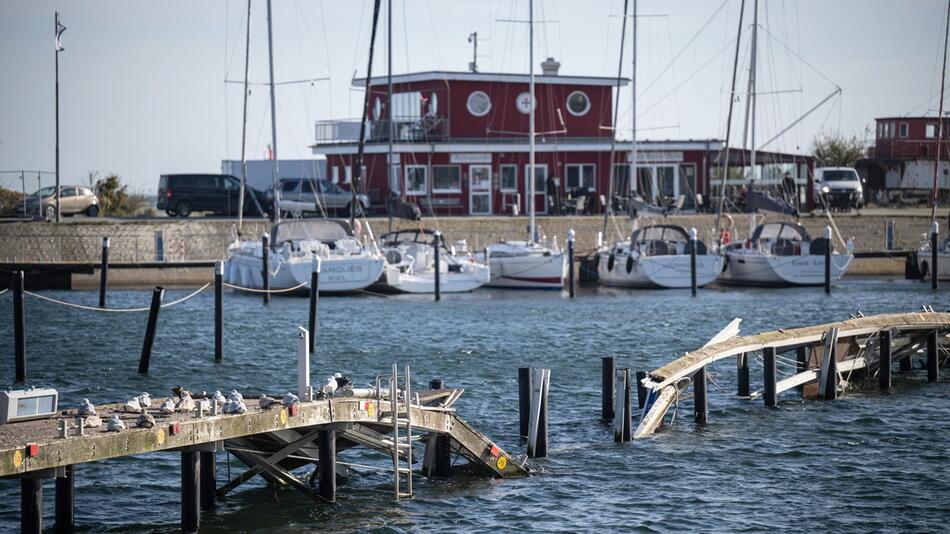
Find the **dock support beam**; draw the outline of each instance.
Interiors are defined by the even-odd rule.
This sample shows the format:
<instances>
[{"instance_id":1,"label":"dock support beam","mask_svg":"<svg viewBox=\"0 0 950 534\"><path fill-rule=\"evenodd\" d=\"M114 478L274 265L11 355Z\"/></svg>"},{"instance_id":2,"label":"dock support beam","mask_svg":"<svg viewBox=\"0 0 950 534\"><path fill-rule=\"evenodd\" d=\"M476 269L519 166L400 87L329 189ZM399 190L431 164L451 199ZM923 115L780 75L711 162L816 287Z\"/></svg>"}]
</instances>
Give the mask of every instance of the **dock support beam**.
<instances>
[{"instance_id":1,"label":"dock support beam","mask_svg":"<svg viewBox=\"0 0 950 534\"><path fill-rule=\"evenodd\" d=\"M762 349L763 357L763 367L764 371L763 384L763 398L766 407L773 407L777 405L777 384L775 347L766 347Z\"/></svg>"},{"instance_id":2,"label":"dock support beam","mask_svg":"<svg viewBox=\"0 0 950 534\"><path fill-rule=\"evenodd\" d=\"M309 348L312 355L315 351L315 345L319 296L319 277L321 270L321 259L315 256L311 275L310 286L309 311L308 322L308 329L310 333L309 344Z\"/></svg>"},{"instance_id":3,"label":"dock support beam","mask_svg":"<svg viewBox=\"0 0 950 534\"><path fill-rule=\"evenodd\" d=\"M214 334L215 338L214 355L214 362L221 362L223 359L223 275L224 263L220 261L215 264L214 273Z\"/></svg>"},{"instance_id":4,"label":"dock support beam","mask_svg":"<svg viewBox=\"0 0 950 534\"><path fill-rule=\"evenodd\" d=\"M690 268L691 290L691 294L694 298L697 294L697 271L696 273L697 265L697 232L695 227L690 228L689 236L690 242Z\"/></svg>"},{"instance_id":5,"label":"dock support beam","mask_svg":"<svg viewBox=\"0 0 950 534\"><path fill-rule=\"evenodd\" d=\"M615 376L617 392L614 425L614 442L627 442L632 439L631 380L631 372L629 368L616 369Z\"/></svg>"},{"instance_id":6,"label":"dock support beam","mask_svg":"<svg viewBox=\"0 0 950 534\"><path fill-rule=\"evenodd\" d=\"M99 295L99 308L106 308L106 298L108 274L108 258L110 245L110 241L109 237L103 237L102 242L100 270Z\"/></svg>"},{"instance_id":7,"label":"dock support beam","mask_svg":"<svg viewBox=\"0 0 950 534\"><path fill-rule=\"evenodd\" d=\"M938 333L936 330L929 333L927 339L927 373L929 382L935 382L939 379L938 353Z\"/></svg>"},{"instance_id":8,"label":"dock support beam","mask_svg":"<svg viewBox=\"0 0 950 534\"><path fill-rule=\"evenodd\" d=\"M270 237L266 232L261 235L262 245L262 283L263 291L262 295L264 305L269 304L270 300L270 292L269 251L269 239Z\"/></svg>"},{"instance_id":9,"label":"dock support beam","mask_svg":"<svg viewBox=\"0 0 950 534\"><path fill-rule=\"evenodd\" d=\"M17 271L14 275L13 285L14 291L13 299L14 303L15 370L16 376L16 382L22 382L26 380L26 360L25 337L25 317L23 296L24 296L24 271Z\"/></svg>"},{"instance_id":10,"label":"dock support beam","mask_svg":"<svg viewBox=\"0 0 950 534\"><path fill-rule=\"evenodd\" d=\"M425 451L422 471L426 476L451 477L451 437L440 433L430 432ZM432 379L429 383L429 390L440 390L444 389L444 381L441 379Z\"/></svg>"},{"instance_id":11,"label":"dock support beam","mask_svg":"<svg viewBox=\"0 0 950 534\"><path fill-rule=\"evenodd\" d=\"M440 263L441 259L440 248L442 235L440 231L435 231L433 235L434 259L434 291L435 301L437 302L441 300L441 267Z\"/></svg>"},{"instance_id":12,"label":"dock support beam","mask_svg":"<svg viewBox=\"0 0 950 534\"><path fill-rule=\"evenodd\" d=\"M738 377L737 396L746 398L750 397L750 372L748 362L748 353L742 353L737 356L737 367Z\"/></svg>"},{"instance_id":13,"label":"dock support beam","mask_svg":"<svg viewBox=\"0 0 950 534\"><path fill-rule=\"evenodd\" d=\"M827 244L824 256L824 293L830 295L831 293L831 273L832 251L833 247L831 226L826 226L824 234L826 239Z\"/></svg>"},{"instance_id":14,"label":"dock support beam","mask_svg":"<svg viewBox=\"0 0 950 534\"><path fill-rule=\"evenodd\" d=\"M519 410L519 437L525 441L528 437L528 423L530 408L530 401L531 397L530 386L530 375L531 369L526 367L518 368L518 388Z\"/></svg>"},{"instance_id":15,"label":"dock support beam","mask_svg":"<svg viewBox=\"0 0 950 534\"><path fill-rule=\"evenodd\" d=\"M74 483L75 465L69 465L65 467L64 476L55 478L55 532L58 534L64 534L73 532L75 524L74 513Z\"/></svg>"},{"instance_id":16,"label":"dock support beam","mask_svg":"<svg viewBox=\"0 0 950 534\"><path fill-rule=\"evenodd\" d=\"M42 531L42 487L43 479L36 477L27 477L21 479L21 532L25 534L40 534Z\"/></svg>"},{"instance_id":17,"label":"dock support beam","mask_svg":"<svg viewBox=\"0 0 950 534\"><path fill-rule=\"evenodd\" d=\"M213 510L215 506L216 488L216 453L213 451L201 451L199 463L200 469L200 505L202 510Z\"/></svg>"},{"instance_id":18,"label":"dock support beam","mask_svg":"<svg viewBox=\"0 0 950 534\"><path fill-rule=\"evenodd\" d=\"M574 229L569 229L567 241L568 259L568 274L569 296L571 298L575 298L575 233Z\"/></svg>"},{"instance_id":19,"label":"dock support beam","mask_svg":"<svg viewBox=\"0 0 950 534\"><path fill-rule=\"evenodd\" d=\"M642 381L646 378L647 374L646 372L641 370L636 372L636 385L638 401L638 409L642 410L645 404L647 397L647 390Z\"/></svg>"},{"instance_id":20,"label":"dock support beam","mask_svg":"<svg viewBox=\"0 0 950 534\"><path fill-rule=\"evenodd\" d=\"M825 335L823 346L823 358L818 380L819 392L819 396L826 400L834 400L837 396L838 383L837 360L836 354L838 331L837 327L832 327Z\"/></svg>"},{"instance_id":21,"label":"dock support beam","mask_svg":"<svg viewBox=\"0 0 950 534\"><path fill-rule=\"evenodd\" d=\"M706 368L702 367L693 375L694 407L695 422L700 425L705 425L708 421L707 383L706 382Z\"/></svg>"},{"instance_id":22,"label":"dock support beam","mask_svg":"<svg viewBox=\"0 0 950 534\"><path fill-rule=\"evenodd\" d=\"M151 353L153 346L158 317L161 307L164 292L164 288L159 286L154 288L151 301L150 308L142 350L138 369L138 373L143 374L147 374L149 370L150 364Z\"/></svg>"},{"instance_id":23,"label":"dock support beam","mask_svg":"<svg viewBox=\"0 0 950 534\"><path fill-rule=\"evenodd\" d=\"M199 496L199 452L192 450L182 450L181 455L181 505L182 509L181 524L182 532L186 534L197 533L199 526L200 519Z\"/></svg>"},{"instance_id":24,"label":"dock support beam","mask_svg":"<svg viewBox=\"0 0 950 534\"><path fill-rule=\"evenodd\" d=\"M607 422L614 418L614 392L615 357L602 357L602 414L601 418L603 422Z\"/></svg>"},{"instance_id":25,"label":"dock support beam","mask_svg":"<svg viewBox=\"0 0 950 534\"><path fill-rule=\"evenodd\" d=\"M892 334L891 330L885 330L880 333L879 340L879 386L882 391L890 391L892 384Z\"/></svg>"},{"instance_id":26,"label":"dock support beam","mask_svg":"<svg viewBox=\"0 0 950 534\"><path fill-rule=\"evenodd\" d=\"M318 437L319 453L318 459L319 491L320 496L327 502L335 502L336 490L336 432L332 430L321 430Z\"/></svg>"},{"instance_id":27,"label":"dock support beam","mask_svg":"<svg viewBox=\"0 0 950 534\"><path fill-rule=\"evenodd\" d=\"M801 346L796 349L796 373L802 373L808 370L808 348L804 346ZM804 384L797 387L799 392L802 392L804 388Z\"/></svg>"}]
</instances>

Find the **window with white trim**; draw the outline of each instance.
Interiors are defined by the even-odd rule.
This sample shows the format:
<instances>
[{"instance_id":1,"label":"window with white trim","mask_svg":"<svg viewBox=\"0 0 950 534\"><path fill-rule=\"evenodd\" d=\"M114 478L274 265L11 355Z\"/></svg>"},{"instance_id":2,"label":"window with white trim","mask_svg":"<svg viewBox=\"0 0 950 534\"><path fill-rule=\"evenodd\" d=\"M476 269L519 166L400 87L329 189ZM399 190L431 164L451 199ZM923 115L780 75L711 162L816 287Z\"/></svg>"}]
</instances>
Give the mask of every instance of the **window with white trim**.
<instances>
[{"instance_id":1,"label":"window with white trim","mask_svg":"<svg viewBox=\"0 0 950 534\"><path fill-rule=\"evenodd\" d=\"M491 110L491 100L487 93L480 91L473 91L468 97L466 106L468 110L473 116L480 117L485 116Z\"/></svg>"},{"instance_id":2,"label":"window with white trim","mask_svg":"<svg viewBox=\"0 0 950 534\"><path fill-rule=\"evenodd\" d=\"M504 192L517 192L518 188L518 166L511 164L500 165L500 190Z\"/></svg>"},{"instance_id":3,"label":"window with white trim","mask_svg":"<svg viewBox=\"0 0 950 534\"><path fill-rule=\"evenodd\" d=\"M353 170L351 166L347 165L344 169L345 172L344 181L345 184L351 184L353 175L352 170Z\"/></svg>"},{"instance_id":4,"label":"window with white trim","mask_svg":"<svg viewBox=\"0 0 950 534\"><path fill-rule=\"evenodd\" d=\"M577 116L582 116L587 114L591 106L589 98L583 91L575 91L570 93L566 101L566 106L570 114Z\"/></svg>"},{"instance_id":5,"label":"window with white trim","mask_svg":"<svg viewBox=\"0 0 950 534\"><path fill-rule=\"evenodd\" d=\"M331 182L335 184L339 183L340 176L339 175L339 167L335 165L331 167Z\"/></svg>"},{"instance_id":6,"label":"window with white trim","mask_svg":"<svg viewBox=\"0 0 950 534\"><path fill-rule=\"evenodd\" d=\"M405 165L406 194L416 196L427 194L428 184L427 167L423 165Z\"/></svg>"},{"instance_id":7,"label":"window with white trim","mask_svg":"<svg viewBox=\"0 0 950 534\"><path fill-rule=\"evenodd\" d=\"M899 124L899 137L902 138L907 138L908 136L908 123L904 122L903 122Z\"/></svg>"},{"instance_id":8,"label":"window with white trim","mask_svg":"<svg viewBox=\"0 0 950 534\"><path fill-rule=\"evenodd\" d=\"M581 188L586 188L592 191L596 189L595 184L595 173L596 167L592 164L568 164L566 167L566 186L568 189Z\"/></svg>"},{"instance_id":9,"label":"window with white trim","mask_svg":"<svg viewBox=\"0 0 950 534\"><path fill-rule=\"evenodd\" d=\"M937 125L932 123L928 123L925 128L925 138L935 138L936 136Z\"/></svg>"},{"instance_id":10,"label":"window with white trim","mask_svg":"<svg viewBox=\"0 0 950 534\"><path fill-rule=\"evenodd\" d=\"M461 193L461 168L457 165L432 165L432 189L433 193Z\"/></svg>"}]
</instances>

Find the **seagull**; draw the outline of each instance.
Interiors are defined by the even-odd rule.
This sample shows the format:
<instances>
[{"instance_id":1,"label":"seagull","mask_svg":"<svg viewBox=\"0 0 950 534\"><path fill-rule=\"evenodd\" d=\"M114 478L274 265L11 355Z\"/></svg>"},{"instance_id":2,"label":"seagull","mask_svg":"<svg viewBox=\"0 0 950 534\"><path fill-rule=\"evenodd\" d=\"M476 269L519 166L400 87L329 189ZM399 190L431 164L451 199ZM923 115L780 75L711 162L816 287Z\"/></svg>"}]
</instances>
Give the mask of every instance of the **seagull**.
<instances>
[{"instance_id":1,"label":"seagull","mask_svg":"<svg viewBox=\"0 0 950 534\"><path fill-rule=\"evenodd\" d=\"M134 397L125 403L124 408L125 412L136 413L140 413L142 410L142 406L139 397Z\"/></svg>"},{"instance_id":2,"label":"seagull","mask_svg":"<svg viewBox=\"0 0 950 534\"><path fill-rule=\"evenodd\" d=\"M179 401L177 405L177 411L182 412L192 412L195 408L195 402L191 396L187 391L183 391L183 396L181 396Z\"/></svg>"},{"instance_id":3,"label":"seagull","mask_svg":"<svg viewBox=\"0 0 950 534\"><path fill-rule=\"evenodd\" d=\"M137 397L142 408L149 408L151 405L151 400L148 392L144 392L139 396Z\"/></svg>"},{"instance_id":4,"label":"seagull","mask_svg":"<svg viewBox=\"0 0 950 534\"><path fill-rule=\"evenodd\" d=\"M261 395L259 401L259 406L264 409L268 409L282 402L274 398L265 395Z\"/></svg>"},{"instance_id":5,"label":"seagull","mask_svg":"<svg viewBox=\"0 0 950 534\"><path fill-rule=\"evenodd\" d=\"M136 426L143 428L151 428L155 426L155 418L151 415L146 413L142 413L137 419Z\"/></svg>"},{"instance_id":6,"label":"seagull","mask_svg":"<svg viewBox=\"0 0 950 534\"><path fill-rule=\"evenodd\" d=\"M78 415L95 415L96 413L95 407L87 398L83 398L78 411Z\"/></svg>"},{"instance_id":7,"label":"seagull","mask_svg":"<svg viewBox=\"0 0 950 534\"><path fill-rule=\"evenodd\" d=\"M107 430L117 432L125 429L126 427L124 423L117 414L113 414L107 425Z\"/></svg>"},{"instance_id":8,"label":"seagull","mask_svg":"<svg viewBox=\"0 0 950 534\"><path fill-rule=\"evenodd\" d=\"M224 413L229 414L242 414L247 412L247 408L243 400L238 400L231 398L225 404L223 408Z\"/></svg>"},{"instance_id":9,"label":"seagull","mask_svg":"<svg viewBox=\"0 0 950 534\"><path fill-rule=\"evenodd\" d=\"M171 390L175 396L182 397L186 395L186 394L190 396L191 396L191 392L182 386L176 386L171 389Z\"/></svg>"},{"instance_id":10,"label":"seagull","mask_svg":"<svg viewBox=\"0 0 950 534\"><path fill-rule=\"evenodd\" d=\"M85 417L83 423L84 427L94 428L98 427L102 425L102 420L100 416L94 414Z\"/></svg>"},{"instance_id":11,"label":"seagull","mask_svg":"<svg viewBox=\"0 0 950 534\"><path fill-rule=\"evenodd\" d=\"M291 406L296 403L299 403L299 399L298 396L288 391L283 397L281 402L285 406Z\"/></svg>"},{"instance_id":12,"label":"seagull","mask_svg":"<svg viewBox=\"0 0 950 534\"><path fill-rule=\"evenodd\" d=\"M224 396L220 391L216 390L213 395L212 397L215 402L220 405L223 405L226 401L227 400Z\"/></svg>"},{"instance_id":13,"label":"seagull","mask_svg":"<svg viewBox=\"0 0 950 534\"><path fill-rule=\"evenodd\" d=\"M338 386L337 382L335 377L331 376L328 377L325 385L323 389L328 395L332 395L334 393Z\"/></svg>"},{"instance_id":14,"label":"seagull","mask_svg":"<svg viewBox=\"0 0 950 534\"><path fill-rule=\"evenodd\" d=\"M166 414L174 413L176 409L176 406L173 398L169 398L164 401L160 407L161 413Z\"/></svg>"},{"instance_id":15,"label":"seagull","mask_svg":"<svg viewBox=\"0 0 950 534\"><path fill-rule=\"evenodd\" d=\"M244 400L242 395L237 391L237 390L233 389L232 390L228 396L228 398L233 400L242 401Z\"/></svg>"}]
</instances>

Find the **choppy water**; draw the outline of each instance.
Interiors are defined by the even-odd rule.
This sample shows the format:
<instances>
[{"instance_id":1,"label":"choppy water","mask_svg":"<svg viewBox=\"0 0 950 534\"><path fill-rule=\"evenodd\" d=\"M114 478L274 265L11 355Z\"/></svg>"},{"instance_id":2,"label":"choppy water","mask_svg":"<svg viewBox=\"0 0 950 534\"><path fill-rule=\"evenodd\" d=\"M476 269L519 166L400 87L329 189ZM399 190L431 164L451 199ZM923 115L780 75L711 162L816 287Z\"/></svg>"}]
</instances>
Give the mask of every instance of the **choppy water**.
<instances>
[{"instance_id":1,"label":"choppy water","mask_svg":"<svg viewBox=\"0 0 950 534\"><path fill-rule=\"evenodd\" d=\"M722 361L712 375L725 392L710 384L710 425L698 431L692 424L687 400L674 428L635 444L614 445L611 429L599 423L601 356L616 355L619 364L648 370L702 344L735 316L744 317L743 333L843 319L857 309L870 313L919 310L922 303L947 310L950 296L915 281L849 281L839 283L830 298L817 289L749 290L704 289L695 300L685 291L584 291L573 302L558 294L538 292L477 292L432 303L430 297L322 297L315 380L337 370L366 383L394 362L411 363L418 388L435 376L467 391L457 405L461 415L514 454L525 452L517 437L517 367L538 366L552 369L550 404L550 458L534 463L546 472L530 479L505 481L460 477L447 480L417 480L414 499L397 503L392 497L390 473L362 470L338 488L338 503L320 506L288 489L276 495L260 481L242 487L201 519L203 532L319 531L323 532L604 531L707 531L824 530L862 532L882 530L944 531L950 515L950 425L950 381L928 384L922 374L895 377L898 394L881 396L871 388L833 402L802 402L789 392L776 411L732 398L736 366ZM213 364L212 295L208 292L162 313L149 377L135 374L146 314L106 314L75 311L27 298L29 382L58 388L65 407L87 396L95 402L123 400L143 390L162 395L179 383L197 390L238 389L246 393L279 392L295 387L295 327L306 323L307 299L294 297L277 298L265 309L257 298L226 292L226 352L223 364ZM174 532L179 528L179 454L165 453L86 464L77 468L76 521L86 531ZM0 376L9 381L13 375L12 305L9 292L0 297ZM0 531L19 528L19 483L4 479L0 483ZM148 306L148 291L112 291L111 306ZM386 465L387 458L372 452L346 451L341 459ZM95 292L45 292L49 296L95 305ZM46 483L46 522L52 527L53 491ZM219 458L219 485L227 474L223 456ZM178 289L167 294L167 302L189 292ZM762 375L753 367L753 387Z\"/></svg>"}]
</instances>

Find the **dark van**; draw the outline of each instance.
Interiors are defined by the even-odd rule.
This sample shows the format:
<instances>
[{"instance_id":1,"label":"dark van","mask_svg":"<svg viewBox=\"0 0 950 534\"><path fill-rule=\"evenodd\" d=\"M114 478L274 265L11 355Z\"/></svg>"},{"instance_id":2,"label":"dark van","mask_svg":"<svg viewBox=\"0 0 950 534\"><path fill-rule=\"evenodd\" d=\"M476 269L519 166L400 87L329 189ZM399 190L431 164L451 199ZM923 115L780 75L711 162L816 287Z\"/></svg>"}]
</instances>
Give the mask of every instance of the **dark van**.
<instances>
[{"instance_id":1,"label":"dark van","mask_svg":"<svg viewBox=\"0 0 950 534\"><path fill-rule=\"evenodd\" d=\"M193 212L210 212L223 215L236 215L239 207L240 179L232 175L209 174L170 174L161 176L159 181L157 207L171 216L187 217ZM244 214L266 216L260 209L266 210L266 199L264 193L247 186L245 191Z\"/></svg>"}]
</instances>

